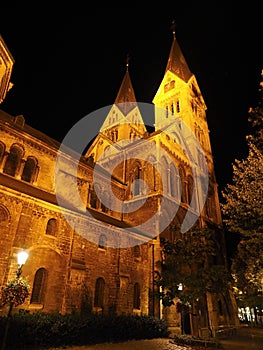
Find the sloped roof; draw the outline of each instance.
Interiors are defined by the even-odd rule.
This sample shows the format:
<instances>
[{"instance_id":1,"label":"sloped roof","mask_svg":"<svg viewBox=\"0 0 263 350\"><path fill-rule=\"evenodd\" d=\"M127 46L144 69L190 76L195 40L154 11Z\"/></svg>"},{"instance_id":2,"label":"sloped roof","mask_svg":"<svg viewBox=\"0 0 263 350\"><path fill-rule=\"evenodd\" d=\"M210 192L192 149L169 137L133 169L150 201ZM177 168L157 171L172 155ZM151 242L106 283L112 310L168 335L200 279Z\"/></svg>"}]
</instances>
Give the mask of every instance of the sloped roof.
<instances>
[{"instance_id":1,"label":"sloped roof","mask_svg":"<svg viewBox=\"0 0 263 350\"><path fill-rule=\"evenodd\" d=\"M60 147L60 142L52 138L40 131L34 128L27 124L26 125L25 119L22 115L16 116L12 116L4 111L0 109L0 122L2 122L8 125L13 126L11 127L20 131L20 132L24 132L47 144L48 145L57 149Z\"/></svg>"},{"instance_id":2,"label":"sloped roof","mask_svg":"<svg viewBox=\"0 0 263 350\"><path fill-rule=\"evenodd\" d=\"M169 56L166 68L165 73L169 70L170 71L176 75L184 81L187 82L193 74L190 70L179 45L174 34L174 37Z\"/></svg>"},{"instance_id":3,"label":"sloped roof","mask_svg":"<svg viewBox=\"0 0 263 350\"><path fill-rule=\"evenodd\" d=\"M137 103L134 91L130 77L128 69L127 69L125 74L121 85L116 98L114 104L118 106L118 107L124 115L126 115L133 109L137 106Z\"/></svg>"}]
</instances>

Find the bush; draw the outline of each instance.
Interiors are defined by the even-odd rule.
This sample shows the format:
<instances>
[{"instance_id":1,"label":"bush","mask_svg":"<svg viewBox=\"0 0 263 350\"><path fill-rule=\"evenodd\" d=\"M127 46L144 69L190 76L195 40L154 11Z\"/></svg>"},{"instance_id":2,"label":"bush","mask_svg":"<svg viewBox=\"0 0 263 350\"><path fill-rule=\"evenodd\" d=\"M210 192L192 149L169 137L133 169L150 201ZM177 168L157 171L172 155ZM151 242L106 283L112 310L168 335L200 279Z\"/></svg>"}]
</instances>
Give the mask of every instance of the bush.
<instances>
[{"instance_id":1,"label":"bush","mask_svg":"<svg viewBox=\"0 0 263 350\"><path fill-rule=\"evenodd\" d=\"M150 339L160 337L167 337L169 333L166 321L150 316L124 315L102 315L90 314L85 316L78 314L67 314L63 315L56 313L48 313L36 312L31 314L26 313L22 314L14 314L10 323L7 342L10 348L15 349L43 349L51 347L61 347L77 345L90 345L105 342L118 342L135 339ZM6 317L0 317L0 337L3 338L3 331L5 327Z\"/></svg>"}]
</instances>

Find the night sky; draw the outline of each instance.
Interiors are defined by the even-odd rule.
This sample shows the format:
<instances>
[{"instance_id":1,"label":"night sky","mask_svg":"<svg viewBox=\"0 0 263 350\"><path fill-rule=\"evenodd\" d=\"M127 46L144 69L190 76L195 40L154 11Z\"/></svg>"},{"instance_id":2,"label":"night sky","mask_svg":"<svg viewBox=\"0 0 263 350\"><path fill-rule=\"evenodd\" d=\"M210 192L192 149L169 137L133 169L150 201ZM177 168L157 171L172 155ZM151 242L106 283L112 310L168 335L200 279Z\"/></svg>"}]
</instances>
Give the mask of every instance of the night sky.
<instances>
[{"instance_id":1,"label":"night sky","mask_svg":"<svg viewBox=\"0 0 263 350\"><path fill-rule=\"evenodd\" d=\"M88 8L64 7L57 11L40 3L36 9L20 5L10 4L5 13L1 10L0 33L14 58L15 62L11 80L14 84L0 108L11 115L23 114L28 124L61 142L73 125L86 115L100 108L113 104L124 75L126 56L130 54L130 63L129 70L137 101L151 103L163 77L172 41L171 22L175 19L177 39L191 71L195 75L207 106L207 117L219 191L232 179L232 161L246 156L246 145L245 136L248 132L249 126L247 121L249 108L257 105L259 98L259 86L261 70L263 66L262 43L262 23L260 1L257 5L235 6L230 2L214 1L209 5L201 5L196 2L175 2L162 10L162 2L155 8L142 8L129 6L112 8Z\"/></svg>"}]
</instances>

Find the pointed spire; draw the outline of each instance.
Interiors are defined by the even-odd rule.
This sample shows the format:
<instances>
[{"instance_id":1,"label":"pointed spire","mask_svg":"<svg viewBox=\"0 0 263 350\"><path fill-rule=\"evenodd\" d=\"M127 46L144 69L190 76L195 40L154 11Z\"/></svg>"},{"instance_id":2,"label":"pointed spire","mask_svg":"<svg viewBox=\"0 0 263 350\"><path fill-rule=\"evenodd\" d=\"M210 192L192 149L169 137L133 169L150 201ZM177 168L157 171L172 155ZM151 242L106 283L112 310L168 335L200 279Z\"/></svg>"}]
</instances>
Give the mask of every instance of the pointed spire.
<instances>
[{"instance_id":1,"label":"pointed spire","mask_svg":"<svg viewBox=\"0 0 263 350\"><path fill-rule=\"evenodd\" d=\"M169 56L168 61L165 72L169 70L170 71L175 74L184 81L187 82L192 75L192 74L188 66L180 48L176 39L175 30L176 24L175 26L175 22L173 19L171 27L173 35L173 41Z\"/></svg>"},{"instance_id":2,"label":"pointed spire","mask_svg":"<svg viewBox=\"0 0 263 350\"><path fill-rule=\"evenodd\" d=\"M123 80L116 98L114 104L116 104L123 114L127 115L131 110L137 106L137 102L136 100L134 91L130 77L128 68L129 68L130 55L128 54L127 53L126 60L126 72L124 76Z\"/></svg>"}]
</instances>

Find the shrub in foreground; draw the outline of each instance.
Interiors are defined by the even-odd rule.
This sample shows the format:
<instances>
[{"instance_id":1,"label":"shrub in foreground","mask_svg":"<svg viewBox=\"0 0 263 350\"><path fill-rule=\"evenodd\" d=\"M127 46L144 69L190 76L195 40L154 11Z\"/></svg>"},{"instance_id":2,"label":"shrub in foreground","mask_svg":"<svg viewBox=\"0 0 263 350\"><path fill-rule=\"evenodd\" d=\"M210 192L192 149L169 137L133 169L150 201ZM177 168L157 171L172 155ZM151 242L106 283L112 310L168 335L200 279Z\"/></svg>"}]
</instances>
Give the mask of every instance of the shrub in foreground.
<instances>
[{"instance_id":1,"label":"shrub in foreground","mask_svg":"<svg viewBox=\"0 0 263 350\"><path fill-rule=\"evenodd\" d=\"M150 316L124 315L101 315L91 314L84 316L77 314L67 314L63 315L56 313L46 313L37 312L30 314L16 314L12 317L9 328L7 341L9 348L16 349L36 349L54 347L62 347L74 345L88 345L106 342L118 342L135 339L150 339L160 337L167 337L169 333L166 321ZM2 340L6 317L0 317L0 336Z\"/></svg>"}]
</instances>

